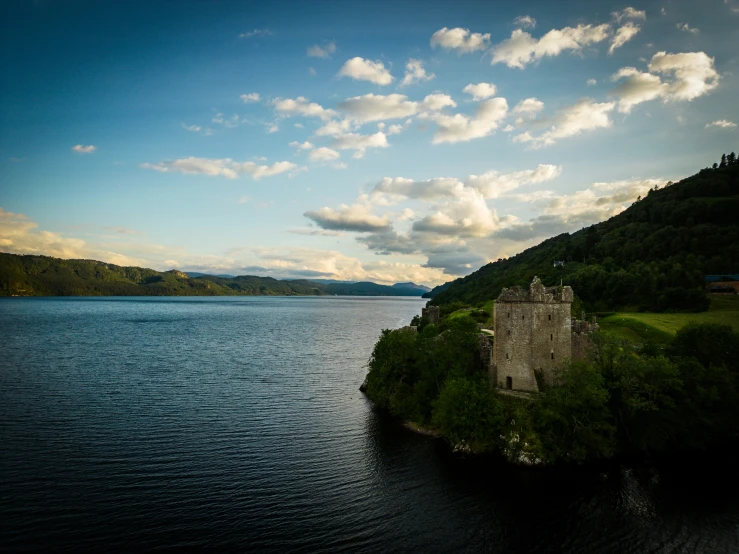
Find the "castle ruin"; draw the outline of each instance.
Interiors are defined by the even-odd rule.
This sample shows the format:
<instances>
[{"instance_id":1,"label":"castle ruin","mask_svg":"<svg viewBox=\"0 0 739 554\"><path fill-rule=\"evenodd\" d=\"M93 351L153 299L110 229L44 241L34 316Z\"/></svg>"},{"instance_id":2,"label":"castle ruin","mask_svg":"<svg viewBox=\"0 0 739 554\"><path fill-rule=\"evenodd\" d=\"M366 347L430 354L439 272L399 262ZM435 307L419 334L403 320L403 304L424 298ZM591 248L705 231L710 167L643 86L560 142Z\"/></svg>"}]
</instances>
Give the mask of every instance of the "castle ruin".
<instances>
[{"instance_id":1,"label":"castle ruin","mask_svg":"<svg viewBox=\"0 0 739 554\"><path fill-rule=\"evenodd\" d=\"M490 368L491 379L499 388L511 390L538 392L537 375L550 385L553 381L553 370L567 359L584 357L588 340L587 334L598 329L598 324L578 321L571 317L571 307L574 295L572 288L568 286L545 287L539 278L535 277L528 290L519 287L503 288L493 308L494 325L493 362Z\"/></svg>"}]
</instances>

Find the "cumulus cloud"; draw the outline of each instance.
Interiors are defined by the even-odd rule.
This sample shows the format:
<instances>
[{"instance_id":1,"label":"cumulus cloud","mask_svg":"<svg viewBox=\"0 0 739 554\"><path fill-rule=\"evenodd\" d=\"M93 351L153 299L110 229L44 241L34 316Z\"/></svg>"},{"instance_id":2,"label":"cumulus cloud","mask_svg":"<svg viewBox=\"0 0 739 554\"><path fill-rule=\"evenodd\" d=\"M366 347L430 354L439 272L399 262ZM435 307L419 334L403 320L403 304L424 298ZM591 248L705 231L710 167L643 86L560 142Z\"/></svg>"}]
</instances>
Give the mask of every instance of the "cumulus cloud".
<instances>
[{"instance_id":1,"label":"cumulus cloud","mask_svg":"<svg viewBox=\"0 0 739 554\"><path fill-rule=\"evenodd\" d=\"M66 259L94 259L121 265L143 265L143 260L108 250L102 246L90 244L81 239L66 237L61 234L38 229L38 224L25 215L8 211L0 207L0 252L29 255L40 255L51 256Z\"/></svg>"},{"instance_id":2,"label":"cumulus cloud","mask_svg":"<svg viewBox=\"0 0 739 554\"><path fill-rule=\"evenodd\" d=\"M714 127L727 129L730 128L736 128L737 124L733 122L726 120L717 120L712 122L705 125L705 128L709 128Z\"/></svg>"},{"instance_id":3,"label":"cumulus cloud","mask_svg":"<svg viewBox=\"0 0 739 554\"><path fill-rule=\"evenodd\" d=\"M514 142L530 143L533 148L538 148L555 144L560 139L577 135L583 132L610 127L612 123L609 115L617 104L613 102L598 103L591 99L585 97L573 105L559 110L551 120L542 120L537 123L547 125L548 130L536 136L527 131L514 137Z\"/></svg>"},{"instance_id":4,"label":"cumulus cloud","mask_svg":"<svg viewBox=\"0 0 739 554\"><path fill-rule=\"evenodd\" d=\"M554 180L561 172L561 167L547 164L541 164L532 170L525 170L509 173L502 173L492 170L480 175L470 175L464 180L446 177L436 178L418 181L400 177L391 178L387 177L383 179L375 185L369 194L369 200L373 203L379 205L390 205L405 199L413 199L428 202L447 198L460 198L466 194L465 189L472 189L478 192L486 199L492 199L501 197L522 186Z\"/></svg>"},{"instance_id":5,"label":"cumulus cloud","mask_svg":"<svg viewBox=\"0 0 739 554\"><path fill-rule=\"evenodd\" d=\"M541 209L542 214L525 222L518 221L495 233L494 237L519 241L542 237L549 237L566 232L571 232L586 226L603 221L618 214L624 210L639 197L655 186L665 184L663 179L634 179L619 181L593 184L589 188L565 195L557 195L552 193L533 198L532 202Z\"/></svg>"},{"instance_id":6,"label":"cumulus cloud","mask_svg":"<svg viewBox=\"0 0 739 554\"><path fill-rule=\"evenodd\" d=\"M536 114L544 109L544 103L540 101L536 98L528 98L523 100L516 105L512 111L513 113L520 114Z\"/></svg>"},{"instance_id":7,"label":"cumulus cloud","mask_svg":"<svg viewBox=\"0 0 739 554\"><path fill-rule=\"evenodd\" d=\"M433 121L439 126L432 139L434 144L463 142L487 136L493 133L508 114L508 104L504 98L493 98L479 103L475 113L472 117L462 114L456 114L452 116L440 113L423 114L419 117Z\"/></svg>"},{"instance_id":8,"label":"cumulus cloud","mask_svg":"<svg viewBox=\"0 0 739 554\"><path fill-rule=\"evenodd\" d=\"M636 19L646 20L646 11L641 10L637 10L632 7L628 7L623 10L619 12L612 12L612 16L615 21L619 23L625 20L638 20Z\"/></svg>"},{"instance_id":9,"label":"cumulus cloud","mask_svg":"<svg viewBox=\"0 0 739 554\"><path fill-rule=\"evenodd\" d=\"M184 123L182 123L182 127L186 130L192 132L199 132L201 131L201 127L197 125L188 125Z\"/></svg>"},{"instance_id":10,"label":"cumulus cloud","mask_svg":"<svg viewBox=\"0 0 739 554\"><path fill-rule=\"evenodd\" d=\"M475 101L483 100L494 96L497 90L495 84L482 82L475 84L471 83L464 87L463 92L471 95Z\"/></svg>"},{"instance_id":11,"label":"cumulus cloud","mask_svg":"<svg viewBox=\"0 0 739 554\"><path fill-rule=\"evenodd\" d=\"M639 33L640 27L630 22L618 28L611 42L608 53L612 55L616 49L621 47Z\"/></svg>"},{"instance_id":12,"label":"cumulus cloud","mask_svg":"<svg viewBox=\"0 0 739 554\"><path fill-rule=\"evenodd\" d=\"M74 146L73 145L72 149L74 152L86 154L93 153L96 149L97 148L93 145L86 145L78 144Z\"/></svg>"},{"instance_id":13,"label":"cumulus cloud","mask_svg":"<svg viewBox=\"0 0 739 554\"><path fill-rule=\"evenodd\" d=\"M528 64L541 59L546 56L556 56L565 51L579 52L586 46L604 41L609 37L610 29L609 24L593 25L585 25L581 24L576 27L566 27L560 30L553 29L539 39L535 39L532 35L520 29L514 30L510 38L505 40L492 48L492 64L503 63L509 67L522 69Z\"/></svg>"},{"instance_id":14,"label":"cumulus cloud","mask_svg":"<svg viewBox=\"0 0 739 554\"><path fill-rule=\"evenodd\" d=\"M249 103L258 102L260 101L260 94L255 92L251 93L245 94L240 95L240 99L245 103Z\"/></svg>"},{"instance_id":15,"label":"cumulus cloud","mask_svg":"<svg viewBox=\"0 0 739 554\"><path fill-rule=\"evenodd\" d=\"M593 86L597 85L597 80L593 78L591 78L586 81L587 86Z\"/></svg>"},{"instance_id":16,"label":"cumulus cloud","mask_svg":"<svg viewBox=\"0 0 739 554\"><path fill-rule=\"evenodd\" d=\"M522 28L535 28L536 24L536 19L528 15L520 16L514 19L514 24Z\"/></svg>"},{"instance_id":17,"label":"cumulus cloud","mask_svg":"<svg viewBox=\"0 0 739 554\"><path fill-rule=\"evenodd\" d=\"M367 148L385 148L389 146L385 133L380 132L369 135L365 135L350 133L339 135L334 138L331 145L340 150L350 149L355 151L353 158L362 158Z\"/></svg>"},{"instance_id":18,"label":"cumulus cloud","mask_svg":"<svg viewBox=\"0 0 739 554\"><path fill-rule=\"evenodd\" d=\"M325 207L318 210L305 212L304 216L310 219L323 229L338 231L369 232L381 232L391 230L391 220L387 217L381 217L371 213L372 205L361 201L351 206L342 204L336 209Z\"/></svg>"},{"instance_id":19,"label":"cumulus cloud","mask_svg":"<svg viewBox=\"0 0 739 554\"><path fill-rule=\"evenodd\" d=\"M663 51L654 55L648 66L649 72L643 72L633 67L622 68L612 76L612 81L622 81L611 93L618 98L619 112L628 113L635 105L658 98L667 101L689 101L708 93L717 88L720 77L714 66L714 59L701 52L669 54ZM660 75L665 77L665 82Z\"/></svg>"},{"instance_id":20,"label":"cumulus cloud","mask_svg":"<svg viewBox=\"0 0 739 554\"><path fill-rule=\"evenodd\" d=\"M324 58L328 58L336 52L336 46L333 41L327 43L322 47L318 45L313 45L307 49L307 55L310 57Z\"/></svg>"},{"instance_id":21,"label":"cumulus cloud","mask_svg":"<svg viewBox=\"0 0 739 554\"><path fill-rule=\"evenodd\" d=\"M354 126L351 120L347 119L338 121L334 120L329 121L324 125L315 131L315 136L333 136L346 133L352 130Z\"/></svg>"},{"instance_id":22,"label":"cumulus cloud","mask_svg":"<svg viewBox=\"0 0 739 554\"><path fill-rule=\"evenodd\" d=\"M319 147L318 149L312 150L308 156L311 161L318 162L323 162L334 161L340 158L340 153L335 150L325 147Z\"/></svg>"},{"instance_id":23,"label":"cumulus cloud","mask_svg":"<svg viewBox=\"0 0 739 554\"><path fill-rule=\"evenodd\" d=\"M270 165L259 165L254 162L237 162L229 158L215 159L190 157L174 160L169 160L157 163L145 163L140 166L144 168L166 173L198 174L212 176L220 176L232 179L238 178L239 175L246 175L256 180L290 171L297 168L296 164L287 161L277 162Z\"/></svg>"},{"instance_id":24,"label":"cumulus cloud","mask_svg":"<svg viewBox=\"0 0 739 554\"><path fill-rule=\"evenodd\" d=\"M307 141L306 141L302 143L295 141L289 143L289 146L297 148L299 150L310 150L314 148L314 146L311 142Z\"/></svg>"},{"instance_id":25,"label":"cumulus cloud","mask_svg":"<svg viewBox=\"0 0 739 554\"><path fill-rule=\"evenodd\" d=\"M423 66L423 62L420 60L411 58L406 65L406 68L404 77L399 86L407 86L417 82L428 81L436 77L434 73L427 74Z\"/></svg>"},{"instance_id":26,"label":"cumulus cloud","mask_svg":"<svg viewBox=\"0 0 739 554\"><path fill-rule=\"evenodd\" d=\"M339 76L349 77L356 80L368 81L380 85L388 85L395 79L380 61L371 61L357 56L346 61L338 73Z\"/></svg>"},{"instance_id":27,"label":"cumulus cloud","mask_svg":"<svg viewBox=\"0 0 739 554\"><path fill-rule=\"evenodd\" d=\"M377 95L369 93L363 96L349 98L339 103L338 108L341 112L345 113L349 119L362 123L409 117L425 111L437 111L449 107L456 107L456 103L447 95L438 93L427 95L422 102L408 100L407 96L399 94ZM351 124L347 122L342 125L348 128ZM323 134L331 134L327 131Z\"/></svg>"},{"instance_id":28,"label":"cumulus cloud","mask_svg":"<svg viewBox=\"0 0 739 554\"><path fill-rule=\"evenodd\" d=\"M485 50L488 46L490 38L490 34L474 33L467 29L461 28L457 28L449 29L445 27L433 33L430 42L432 48L439 46L444 49L453 50L460 54L472 52L480 50Z\"/></svg>"},{"instance_id":29,"label":"cumulus cloud","mask_svg":"<svg viewBox=\"0 0 739 554\"><path fill-rule=\"evenodd\" d=\"M317 103L311 102L305 97L300 96L294 99L286 98L287 99L278 98L272 99L272 104L277 112L282 115L287 117L294 116L317 117L323 120L328 120L337 115L335 111L330 109L326 109Z\"/></svg>"}]
</instances>

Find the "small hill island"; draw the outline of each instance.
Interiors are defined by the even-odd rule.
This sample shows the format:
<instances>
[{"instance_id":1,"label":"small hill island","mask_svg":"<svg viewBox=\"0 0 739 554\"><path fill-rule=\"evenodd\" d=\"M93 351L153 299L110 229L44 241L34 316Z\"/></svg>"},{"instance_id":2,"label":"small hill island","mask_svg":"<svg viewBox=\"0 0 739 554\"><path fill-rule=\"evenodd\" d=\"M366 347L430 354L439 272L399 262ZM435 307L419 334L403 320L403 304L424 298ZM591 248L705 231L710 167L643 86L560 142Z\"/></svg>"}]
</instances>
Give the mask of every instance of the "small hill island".
<instances>
[{"instance_id":1,"label":"small hill island","mask_svg":"<svg viewBox=\"0 0 739 554\"><path fill-rule=\"evenodd\" d=\"M375 405L410 423L411 427L444 437L458 452L495 453L516 464L535 465L578 463L627 455L666 454L736 443L739 437L739 297L730 290L715 291L714 275L736 275L739 261L739 163L735 161L702 170L699 174L651 193L611 220L551 239L512 258L491 263L476 272L430 291L430 304L405 328L383 331L369 360L369 371L362 388ZM547 287L536 274L561 285Z\"/></svg>"}]
</instances>

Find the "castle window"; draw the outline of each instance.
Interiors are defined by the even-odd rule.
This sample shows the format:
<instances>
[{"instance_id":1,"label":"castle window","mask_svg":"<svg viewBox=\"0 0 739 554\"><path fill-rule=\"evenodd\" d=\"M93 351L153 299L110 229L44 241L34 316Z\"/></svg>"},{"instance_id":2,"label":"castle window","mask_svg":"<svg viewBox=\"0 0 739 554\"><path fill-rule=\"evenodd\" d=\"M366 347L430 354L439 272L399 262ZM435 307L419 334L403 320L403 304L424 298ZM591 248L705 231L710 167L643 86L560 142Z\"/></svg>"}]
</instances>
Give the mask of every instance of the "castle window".
<instances>
[{"instance_id":1,"label":"castle window","mask_svg":"<svg viewBox=\"0 0 739 554\"><path fill-rule=\"evenodd\" d=\"M506 359L509 359L509 353L506 353Z\"/></svg>"},{"instance_id":2,"label":"castle window","mask_svg":"<svg viewBox=\"0 0 739 554\"><path fill-rule=\"evenodd\" d=\"M508 319L509 318L510 318L511 315L509 311L507 314Z\"/></svg>"},{"instance_id":3,"label":"castle window","mask_svg":"<svg viewBox=\"0 0 739 554\"><path fill-rule=\"evenodd\" d=\"M554 354L552 351L551 356L552 361L554 358Z\"/></svg>"},{"instance_id":4,"label":"castle window","mask_svg":"<svg viewBox=\"0 0 739 554\"><path fill-rule=\"evenodd\" d=\"M525 315L522 315L522 320L525 320Z\"/></svg>"},{"instance_id":5,"label":"castle window","mask_svg":"<svg viewBox=\"0 0 739 554\"><path fill-rule=\"evenodd\" d=\"M512 377L508 376L506 378L506 389L511 390L512 388Z\"/></svg>"},{"instance_id":6,"label":"castle window","mask_svg":"<svg viewBox=\"0 0 739 554\"><path fill-rule=\"evenodd\" d=\"M549 314L548 318L551 322L551 314Z\"/></svg>"},{"instance_id":7,"label":"castle window","mask_svg":"<svg viewBox=\"0 0 739 554\"><path fill-rule=\"evenodd\" d=\"M553 341L553 334L550 334L550 341Z\"/></svg>"}]
</instances>

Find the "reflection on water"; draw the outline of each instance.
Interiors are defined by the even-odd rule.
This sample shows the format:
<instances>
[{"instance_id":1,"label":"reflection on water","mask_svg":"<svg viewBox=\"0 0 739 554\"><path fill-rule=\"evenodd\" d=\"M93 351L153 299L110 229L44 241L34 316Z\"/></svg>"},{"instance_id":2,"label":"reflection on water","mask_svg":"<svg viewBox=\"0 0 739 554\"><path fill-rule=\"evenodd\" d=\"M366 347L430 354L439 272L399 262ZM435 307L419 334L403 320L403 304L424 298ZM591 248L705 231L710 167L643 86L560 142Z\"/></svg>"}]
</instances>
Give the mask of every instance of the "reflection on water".
<instances>
[{"instance_id":1,"label":"reflection on water","mask_svg":"<svg viewBox=\"0 0 739 554\"><path fill-rule=\"evenodd\" d=\"M423 304L419 299L314 298L128 299L9 299L0 301L0 543L8 549L65 550L148 550L168 546L246 550L361 551L622 552L739 552L739 480L733 471L733 453L653 463L542 470L516 469L493 457L462 457L452 454L443 441L416 435L374 409L356 389L366 373L366 361L381 328L405 325Z\"/></svg>"}]
</instances>

